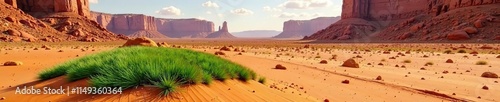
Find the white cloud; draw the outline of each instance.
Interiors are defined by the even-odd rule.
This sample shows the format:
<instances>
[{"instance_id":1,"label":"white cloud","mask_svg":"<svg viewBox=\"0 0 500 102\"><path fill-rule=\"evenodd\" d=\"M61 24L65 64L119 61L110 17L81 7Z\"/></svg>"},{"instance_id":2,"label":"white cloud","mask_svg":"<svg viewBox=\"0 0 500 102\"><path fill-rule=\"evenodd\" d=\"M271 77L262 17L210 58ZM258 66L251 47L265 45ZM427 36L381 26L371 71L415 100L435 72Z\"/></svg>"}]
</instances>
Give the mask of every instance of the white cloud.
<instances>
[{"instance_id":1,"label":"white cloud","mask_svg":"<svg viewBox=\"0 0 500 102\"><path fill-rule=\"evenodd\" d=\"M224 18L224 14L218 13L220 14L217 14L218 17L223 18Z\"/></svg>"},{"instance_id":2,"label":"white cloud","mask_svg":"<svg viewBox=\"0 0 500 102\"><path fill-rule=\"evenodd\" d=\"M98 2L98 0L89 0L90 4L91 3L97 4Z\"/></svg>"},{"instance_id":3,"label":"white cloud","mask_svg":"<svg viewBox=\"0 0 500 102\"><path fill-rule=\"evenodd\" d=\"M239 15L252 15L254 12L250 10L243 8L239 8L241 9L235 9L230 11L231 13Z\"/></svg>"},{"instance_id":4,"label":"white cloud","mask_svg":"<svg viewBox=\"0 0 500 102\"><path fill-rule=\"evenodd\" d=\"M305 17L317 17L321 15L318 13L304 13L306 12L298 14L296 13L292 13L284 12L278 15L275 15L275 17L284 18L290 18Z\"/></svg>"},{"instance_id":5,"label":"white cloud","mask_svg":"<svg viewBox=\"0 0 500 102\"><path fill-rule=\"evenodd\" d=\"M206 11L206 14L212 14L212 12L210 11Z\"/></svg>"},{"instance_id":6,"label":"white cloud","mask_svg":"<svg viewBox=\"0 0 500 102\"><path fill-rule=\"evenodd\" d=\"M162 15L179 15L181 14L181 10L173 6L167 6L169 7L165 7L158 11L155 12L159 14Z\"/></svg>"},{"instance_id":7,"label":"white cloud","mask_svg":"<svg viewBox=\"0 0 500 102\"><path fill-rule=\"evenodd\" d=\"M289 0L279 5L279 7L283 7L289 9L304 9L317 8L330 6L333 3L329 0Z\"/></svg>"},{"instance_id":8,"label":"white cloud","mask_svg":"<svg viewBox=\"0 0 500 102\"><path fill-rule=\"evenodd\" d=\"M283 13L277 16L280 18L294 18L298 16L297 14L293 13L283 12L285 13Z\"/></svg>"},{"instance_id":9,"label":"white cloud","mask_svg":"<svg viewBox=\"0 0 500 102\"><path fill-rule=\"evenodd\" d=\"M263 7L264 11L271 12L281 12L282 10L278 8L273 8L268 6L264 6L266 7Z\"/></svg>"},{"instance_id":10,"label":"white cloud","mask_svg":"<svg viewBox=\"0 0 500 102\"><path fill-rule=\"evenodd\" d=\"M208 1L202 4L203 7L212 8L219 8L219 5L214 2Z\"/></svg>"}]
</instances>

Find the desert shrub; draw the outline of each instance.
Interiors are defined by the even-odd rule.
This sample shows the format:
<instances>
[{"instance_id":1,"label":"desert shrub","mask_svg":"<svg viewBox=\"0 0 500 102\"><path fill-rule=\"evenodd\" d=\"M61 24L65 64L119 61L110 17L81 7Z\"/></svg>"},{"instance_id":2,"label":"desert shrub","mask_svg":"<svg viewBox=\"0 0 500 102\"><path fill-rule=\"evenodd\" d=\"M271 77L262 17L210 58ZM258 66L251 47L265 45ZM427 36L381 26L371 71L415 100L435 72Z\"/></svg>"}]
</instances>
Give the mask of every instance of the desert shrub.
<instances>
[{"instance_id":1,"label":"desert shrub","mask_svg":"<svg viewBox=\"0 0 500 102\"><path fill-rule=\"evenodd\" d=\"M260 77L258 81L260 83L265 84L266 82L266 78L264 77Z\"/></svg>"},{"instance_id":2,"label":"desert shrub","mask_svg":"<svg viewBox=\"0 0 500 102\"><path fill-rule=\"evenodd\" d=\"M425 64L430 65L434 65L434 63L432 62L428 62Z\"/></svg>"},{"instance_id":3,"label":"desert shrub","mask_svg":"<svg viewBox=\"0 0 500 102\"><path fill-rule=\"evenodd\" d=\"M462 49L457 52L458 53L468 53L464 50Z\"/></svg>"},{"instance_id":4,"label":"desert shrub","mask_svg":"<svg viewBox=\"0 0 500 102\"><path fill-rule=\"evenodd\" d=\"M121 87L125 89L142 85L153 85L163 90L161 94L166 95L175 91L179 86L202 83L207 85L211 83L213 79L224 81L230 78L245 81L256 79L256 72L242 66L221 58L214 55L183 49L162 48L144 47L126 47L83 57L72 61L67 62L50 69L40 72L38 78L41 80L48 80L60 76L67 75L67 81L74 81L87 78L89 79L89 85L96 87Z\"/></svg>"},{"instance_id":5,"label":"desert shrub","mask_svg":"<svg viewBox=\"0 0 500 102\"><path fill-rule=\"evenodd\" d=\"M404 60L403 63L411 63L413 61L409 60Z\"/></svg>"},{"instance_id":6,"label":"desert shrub","mask_svg":"<svg viewBox=\"0 0 500 102\"><path fill-rule=\"evenodd\" d=\"M446 54L451 54L453 52L451 50L447 50L443 52Z\"/></svg>"},{"instance_id":7,"label":"desert shrub","mask_svg":"<svg viewBox=\"0 0 500 102\"><path fill-rule=\"evenodd\" d=\"M476 65L486 65L489 64L485 61L478 61L477 60Z\"/></svg>"}]
</instances>

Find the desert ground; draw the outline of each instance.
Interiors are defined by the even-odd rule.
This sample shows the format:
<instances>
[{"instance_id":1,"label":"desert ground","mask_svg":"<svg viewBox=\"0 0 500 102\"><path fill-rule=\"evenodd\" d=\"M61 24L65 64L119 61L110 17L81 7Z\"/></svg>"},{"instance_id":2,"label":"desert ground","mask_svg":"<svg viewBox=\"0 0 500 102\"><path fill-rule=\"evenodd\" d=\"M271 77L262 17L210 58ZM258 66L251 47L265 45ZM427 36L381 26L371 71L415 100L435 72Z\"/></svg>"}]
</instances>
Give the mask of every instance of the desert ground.
<instances>
[{"instance_id":1,"label":"desert ground","mask_svg":"<svg viewBox=\"0 0 500 102\"><path fill-rule=\"evenodd\" d=\"M61 86L88 86L85 80L70 82L64 81L64 76L44 81L38 81L37 74L44 70L65 62L88 55L119 48L125 41L90 43L74 42L52 43L0 43L0 63L11 61L19 61L24 64L17 66L0 66L0 101L142 101L270 101L331 101L335 102L344 101L357 102L362 101L383 102L381 101L400 102L423 101L427 102L450 101L470 101L491 102L500 101L500 78L487 78L480 76L485 72L500 74L500 44L458 43L309 43L307 41L264 39L153 39L157 42L167 42L171 48L189 49L212 54L219 51L225 54L218 56L254 70L258 75L266 78L267 82L263 84L256 81L242 82L235 80L230 80L223 82L215 82L211 85L203 85L183 86L180 91L166 97L157 97L158 90L152 87L142 86L127 90L121 95L25 95L15 94L15 87L26 86L35 86L39 87L46 86L56 87ZM360 68L343 67L344 61L352 59L358 64ZM275 69L278 64L287 68L285 69Z\"/></svg>"}]
</instances>

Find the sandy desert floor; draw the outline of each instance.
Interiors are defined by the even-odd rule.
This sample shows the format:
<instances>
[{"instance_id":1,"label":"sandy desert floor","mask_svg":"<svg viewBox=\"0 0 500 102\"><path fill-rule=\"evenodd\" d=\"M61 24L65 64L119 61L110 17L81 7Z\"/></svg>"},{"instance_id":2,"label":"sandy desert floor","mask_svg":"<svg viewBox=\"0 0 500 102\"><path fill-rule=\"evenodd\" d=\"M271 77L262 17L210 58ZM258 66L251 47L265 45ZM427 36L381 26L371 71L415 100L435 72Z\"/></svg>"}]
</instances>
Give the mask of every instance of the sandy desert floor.
<instances>
[{"instance_id":1,"label":"sandy desert floor","mask_svg":"<svg viewBox=\"0 0 500 102\"><path fill-rule=\"evenodd\" d=\"M230 47L231 51L222 51L227 55L219 56L254 70L260 75L266 77L268 81L265 85L255 82L243 83L236 81L217 82L209 86L200 85L183 87L183 91L166 98L157 98L149 92L156 92L150 87L139 87L133 90L127 90L123 95L18 95L14 94L14 88L18 86L86 86L85 80L68 83L59 78L41 82L36 79L37 74L43 70L72 59L91 54L116 48L125 42L99 43L44 43L52 48L47 50L40 47L44 44L16 43L0 43L0 63L8 61L20 61L25 64L21 66L0 66L0 97L7 98L1 101L15 101L13 99L20 99L26 101L64 101L71 100L94 101L126 101L155 100L178 101L298 101L322 101L326 99L333 101L372 101L376 102L389 101L393 102L408 101L424 101L428 102L443 101L500 101L500 78L484 78L480 76L484 72L491 72L500 74L500 50L500 44L451 44L447 43L431 44L408 43L402 44L378 43L373 44L361 43L352 43L348 44L334 43L310 44L299 41L263 39L255 40L250 39L232 40L169 39L156 39L157 43L164 41L171 45L180 48L192 49L213 54L224 46ZM349 68L341 66L344 61L352 58L359 64L360 68ZM288 70L278 70L273 68L278 64L285 66ZM487 65L475 65L479 61L486 61ZM319 64L321 60L326 60L329 64ZM342 84L342 80L349 80L350 84ZM445 50L450 50L453 54L444 54ZM480 49L486 45L493 49ZM452 59L454 63L446 63L447 59ZM462 49L467 53L456 53ZM375 80L379 75L382 80ZM485 85L489 90L482 89ZM475 51L479 54L469 54ZM236 49L241 51L232 51Z\"/></svg>"}]
</instances>

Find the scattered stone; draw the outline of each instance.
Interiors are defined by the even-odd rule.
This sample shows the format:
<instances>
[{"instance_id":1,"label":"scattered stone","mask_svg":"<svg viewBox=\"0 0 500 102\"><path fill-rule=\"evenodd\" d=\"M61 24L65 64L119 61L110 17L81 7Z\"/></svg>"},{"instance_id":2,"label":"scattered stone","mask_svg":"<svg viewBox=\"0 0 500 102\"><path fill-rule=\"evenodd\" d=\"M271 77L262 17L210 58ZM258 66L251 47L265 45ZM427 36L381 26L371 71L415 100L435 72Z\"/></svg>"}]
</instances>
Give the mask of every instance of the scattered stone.
<instances>
[{"instance_id":1,"label":"scattered stone","mask_svg":"<svg viewBox=\"0 0 500 102\"><path fill-rule=\"evenodd\" d=\"M421 80L425 80L426 79L422 77Z\"/></svg>"},{"instance_id":2,"label":"scattered stone","mask_svg":"<svg viewBox=\"0 0 500 102\"><path fill-rule=\"evenodd\" d=\"M358 68L359 68L359 64L357 63L356 62L354 59L349 59L345 61L344 62L342 65L343 67Z\"/></svg>"},{"instance_id":3,"label":"scattered stone","mask_svg":"<svg viewBox=\"0 0 500 102\"><path fill-rule=\"evenodd\" d=\"M58 52L65 52L63 50L59 50Z\"/></svg>"},{"instance_id":4,"label":"scattered stone","mask_svg":"<svg viewBox=\"0 0 500 102\"><path fill-rule=\"evenodd\" d=\"M225 53L220 51L217 51L213 54L218 55L225 55Z\"/></svg>"},{"instance_id":5,"label":"scattered stone","mask_svg":"<svg viewBox=\"0 0 500 102\"><path fill-rule=\"evenodd\" d=\"M23 65L23 63L19 61L8 61L4 63L4 66L19 66Z\"/></svg>"},{"instance_id":6,"label":"scattered stone","mask_svg":"<svg viewBox=\"0 0 500 102\"><path fill-rule=\"evenodd\" d=\"M2 97L1 99L0 97L0 100L6 100L6 97Z\"/></svg>"},{"instance_id":7,"label":"scattered stone","mask_svg":"<svg viewBox=\"0 0 500 102\"><path fill-rule=\"evenodd\" d=\"M381 76L377 76L376 80L382 80L382 77Z\"/></svg>"},{"instance_id":8,"label":"scattered stone","mask_svg":"<svg viewBox=\"0 0 500 102\"><path fill-rule=\"evenodd\" d=\"M487 90L489 90L489 87L485 86L483 86L482 89Z\"/></svg>"},{"instance_id":9,"label":"scattered stone","mask_svg":"<svg viewBox=\"0 0 500 102\"><path fill-rule=\"evenodd\" d=\"M445 62L448 63L454 63L454 61L450 59L449 59Z\"/></svg>"},{"instance_id":10,"label":"scattered stone","mask_svg":"<svg viewBox=\"0 0 500 102\"><path fill-rule=\"evenodd\" d=\"M427 69L423 67L421 68L419 69L421 70L425 70Z\"/></svg>"},{"instance_id":11,"label":"scattered stone","mask_svg":"<svg viewBox=\"0 0 500 102\"><path fill-rule=\"evenodd\" d=\"M498 78L498 75L496 73L490 72L486 72L482 73L481 77L490 78Z\"/></svg>"},{"instance_id":12,"label":"scattered stone","mask_svg":"<svg viewBox=\"0 0 500 102\"><path fill-rule=\"evenodd\" d=\"M328 64L328 61L324 60L320 61L320 64Z\"/></svg>"},{"instance_id":13,"label":"scattered stone","mask_svg":"<svg viewBox=\"0 0 500 102\"><path fill-rule=\"evenodd\" d=\"M344 80L340 83L347 84L351 83L350 82L349 80Z\"/></svg>"},{"instance_id":14,"label":"scattered stone","mask_svg":"<svg viewBox=\"0 0 500 102\"><path fill-rule=\"evenodd\" d=\"M327 99L325 99L324 102L331 102Z\"/></svg>"},{"instance_id":15,"label":"scattered stone","mask_svg":"<svg viewBox=\"0 0 500 102\"><path fill-rule=\"evenodd\" d=\"M160 42L156 43L158 47L169 47L169 45L165 42Z\"/></svg>"},{"instance_id":16,"label":"scattered stone","mask_svg":"<svg viewBox=\"0 0 500 102\"><path fill-rule=\"evenodd\" d=\"M275 69L285 70L288 69L284 66L280 64L277 64L275 67Z\"/></svg>"},{"instance_id":17,"label":"scattered stone","mask_svg":"<svg viewBox=\"0 0 500 102\"><path fill-rule=\"evenodd\" d=\"M225 46L219 49L222 51L230 51L232 50L228 47Z\"/></svg>"}]
</instances>

